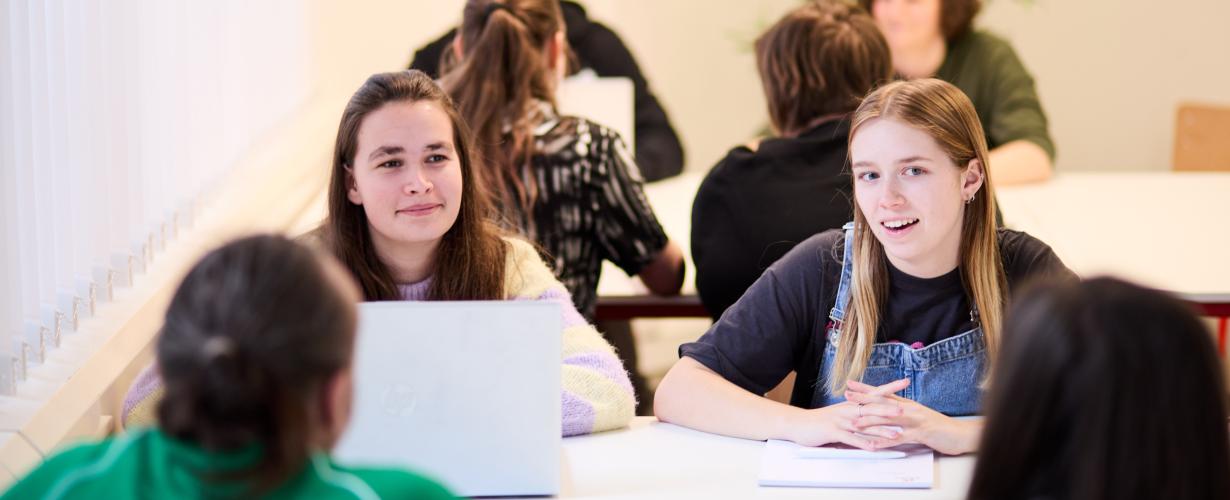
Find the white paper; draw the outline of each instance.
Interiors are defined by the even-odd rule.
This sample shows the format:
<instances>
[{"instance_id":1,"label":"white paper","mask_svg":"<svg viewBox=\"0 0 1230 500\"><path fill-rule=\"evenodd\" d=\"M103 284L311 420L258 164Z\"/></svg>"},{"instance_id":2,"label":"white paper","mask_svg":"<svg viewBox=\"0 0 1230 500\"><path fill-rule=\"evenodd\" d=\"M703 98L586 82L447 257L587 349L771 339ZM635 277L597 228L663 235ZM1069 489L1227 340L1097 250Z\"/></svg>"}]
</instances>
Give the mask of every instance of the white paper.
<instances>
[{"instance_id":1,"label":"white paper","mask_svg":"<svg viewBox=\"0 0 1230 500\"><path fill-rule=\"evenodd\" d=\"M922 445L908 445L891 448L908 453L905 458L885 459L845 459L799 458L796 451L802 446L788 441L770 440L765 444L758 484L762 486L861 488L931 488L934 476L934 452Z\"/></svg>"}]
</instances>

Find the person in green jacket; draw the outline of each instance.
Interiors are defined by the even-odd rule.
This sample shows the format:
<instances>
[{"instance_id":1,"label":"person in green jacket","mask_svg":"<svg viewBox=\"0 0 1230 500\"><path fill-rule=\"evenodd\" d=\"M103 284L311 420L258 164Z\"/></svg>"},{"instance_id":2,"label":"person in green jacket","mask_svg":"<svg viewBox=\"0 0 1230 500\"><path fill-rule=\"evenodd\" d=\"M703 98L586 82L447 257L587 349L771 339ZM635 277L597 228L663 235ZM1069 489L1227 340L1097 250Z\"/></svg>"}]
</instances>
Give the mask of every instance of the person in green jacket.
<instances>
[{"instance_id":1,"label":"person in green jacket","mask_svg":"<svg viewBox=\"0 0 1230 500\"><path fill-rule=\"evenodd\" d=\"M990 147L989 165L999 186L1045 180L1051 175L1055 149L1032 77L1007 41L986 31L972 29L972 22L981 7L981 0L858 0L872 14L888 42L897 74L906 79L935 77L954 84L970 98L978 114Z\"/></svg>"},{"instance_id":2,"label":"person in green jacket","mask_svg":"<svg viewBox=\"0 0 1230 500\"><path fill-rule=\"evenodd\" d=\"M2 499L189 498L390 498L453 499L444 486L405 470L347 467L332 462L328 452L345 430L349 417L353 381L351 371L359 292L348 273L332 258L280 236L252 236L232 242L208 254L189 272L172 299L155 347L166 392L158 407L158 426L135 429L104 441L73 446L54 455L10 488Z\"/></svg>"}]
</instances>

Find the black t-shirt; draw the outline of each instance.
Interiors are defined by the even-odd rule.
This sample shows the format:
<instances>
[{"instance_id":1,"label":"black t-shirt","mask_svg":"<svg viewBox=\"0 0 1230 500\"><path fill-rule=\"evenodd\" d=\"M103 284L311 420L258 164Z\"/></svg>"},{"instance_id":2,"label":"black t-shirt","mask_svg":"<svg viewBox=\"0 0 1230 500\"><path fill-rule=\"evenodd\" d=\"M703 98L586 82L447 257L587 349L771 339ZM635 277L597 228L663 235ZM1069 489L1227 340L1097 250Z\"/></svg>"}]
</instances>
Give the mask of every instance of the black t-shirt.
<instances>
[{"instance_id":1,"label":"black t-shirt","mask_svg":"<svg viewBox=\"0 0 1230 500\"><path fill-rule=\"evenodd\" d=\"M819 406L812 399L825 347L825 328L839 285L844 234L841 230L831 230L807 239L767 269L739 300L697 341L679 346L680 355L691 357L735 384L753 393L762 394L774 387L792 370L798 374L790 404L806 408ZM930 343L962 333L970 328L969 303L956 275L947 275L922 281L897 271L891 273L892 285L883 327L879 335L882 339ZM1023 232L999 229L998 240L1010 295L1028 280L1046 278L1071 279L1076 278L1047 245Z\"/></svg>"},{"instance_id":2,"label":"black t-shirt","mask_svg":"<svg viewBox=\"0 0 1230 500\"><path fill-rule=\"evenodd\" d=\"M846 164L849 122L843 119L822 123L794 138L776 138L763 141L755 152L743 146L735 148L709 172L699 188L692 209L691 248L697 274L696 285L700 299L713 318L717 318L740 297L765 269L801 241L826 230L838 228L851 219L851 182Z\"/></svg>"}]
</instances>

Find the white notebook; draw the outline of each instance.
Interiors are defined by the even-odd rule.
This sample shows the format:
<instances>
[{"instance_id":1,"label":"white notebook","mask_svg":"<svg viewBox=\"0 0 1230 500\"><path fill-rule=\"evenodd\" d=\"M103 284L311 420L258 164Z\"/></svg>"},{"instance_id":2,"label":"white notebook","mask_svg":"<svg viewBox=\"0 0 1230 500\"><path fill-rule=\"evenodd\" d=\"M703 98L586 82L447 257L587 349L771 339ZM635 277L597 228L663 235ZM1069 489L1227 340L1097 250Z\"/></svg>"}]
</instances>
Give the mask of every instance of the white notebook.
<instances>
[{"instance_id":1,"label":"white notebook","mask_svg":"<svg viewBox=\"0 0 1230 500\"><path fill-rule=\"evenodd\" d=\"M811 458L811 449L788 441L769 440L765 446L758 483L762 486L858 488L931 488L934 476L934 452L922 445L909 445L892 448L897 458L871 458L852 449L851 458Z\"/></svg>"}]
</instances>

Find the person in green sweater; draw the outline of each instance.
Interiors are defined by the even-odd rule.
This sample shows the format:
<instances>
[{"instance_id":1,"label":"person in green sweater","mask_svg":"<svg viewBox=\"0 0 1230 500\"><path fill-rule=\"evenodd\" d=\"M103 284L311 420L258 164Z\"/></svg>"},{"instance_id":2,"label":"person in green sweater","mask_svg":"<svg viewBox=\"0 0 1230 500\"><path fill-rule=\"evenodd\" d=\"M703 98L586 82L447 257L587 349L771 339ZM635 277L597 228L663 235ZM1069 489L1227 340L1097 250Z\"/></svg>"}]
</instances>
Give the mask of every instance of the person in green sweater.
<instances>
[{"instance_id":1,"label":"person in green sweater","mask_svg":"<svg viewBox=\"0 0 1230 500\"><path fill-rule=\"evenodd\" d=\"M283 237L264 235L237 240L207 254L188 274L171 300L155 349L166 391L157 408L158 426L138 428L104 441L75 445L52 456L9 489L2 498L92 499L97 498L387 498L448 499L453 497L442 485L404 470L348 467L333 463L328 453L348 423L353 382L351 368L359 291L347 272L332 258Z\"/></svg>"},{"instance_id":2,"label":"person in green sweater","mask_svg":"<svg viewBox=\"0 0 1230 500\"><path fill-rule=\"evenodd\" d=\"M1055 149L1032 78L1007 40L985 31L972 29L972 22L981 7L981 0L858 0L872 14L888 42L892 54L894 70L906 79L934 77L952 83L966 94L974 104L990 146L989 166L1000 186L1045 180L1051 175Z\"/></svg>"}]
</instances>

